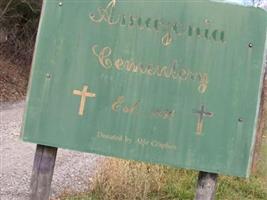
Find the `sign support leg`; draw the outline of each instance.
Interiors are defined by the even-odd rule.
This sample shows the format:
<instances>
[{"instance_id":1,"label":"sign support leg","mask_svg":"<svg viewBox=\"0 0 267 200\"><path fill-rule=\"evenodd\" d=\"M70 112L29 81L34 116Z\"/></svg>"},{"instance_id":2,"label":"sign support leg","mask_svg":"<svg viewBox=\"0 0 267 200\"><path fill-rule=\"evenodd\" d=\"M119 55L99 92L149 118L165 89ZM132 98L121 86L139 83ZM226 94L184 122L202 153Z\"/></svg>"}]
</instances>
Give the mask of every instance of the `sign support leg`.
<instances>
[{"instance_id":1,"label":"sign support leg","mask_svg":"<svg viewBox=\"0 0 267 200\"><path fill-rule=\"evenodd\" d=\"M57 152L57 148L40 145L38 143L36 150L34 159L33 168L30 188L31 186L31 192L30 199L33 200L48 200L49 198L51 185L53 174L56 158Z\"/></svg>"},{"instance_id":2,"label":"sign support leg","mask_svg":"<svg viewBox=\"0 0 267 200\"><path fill-rule=\"evenodd\" d=\"M204 172L200 171L199 174L198 178L197 189L196 193L195 200L215 200L216 188L217 181L218 175L219 174Z\"/></svg>"}]
</instances>

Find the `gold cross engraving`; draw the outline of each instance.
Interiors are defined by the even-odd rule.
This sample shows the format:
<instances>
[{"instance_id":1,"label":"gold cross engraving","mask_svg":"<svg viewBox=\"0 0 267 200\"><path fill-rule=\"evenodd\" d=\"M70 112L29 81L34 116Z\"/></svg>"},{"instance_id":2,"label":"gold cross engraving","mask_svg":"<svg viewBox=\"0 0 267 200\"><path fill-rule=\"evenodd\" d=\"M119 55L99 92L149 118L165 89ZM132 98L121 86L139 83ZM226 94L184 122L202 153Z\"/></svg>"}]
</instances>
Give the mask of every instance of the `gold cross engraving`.
<instances>
[{"instance_id":1,"label":"gold cross engraving","mask_svg":"<svg viewBox=\"0 0 267 200\"><path fill-rule=\"evenodd\" d=\"M79 115L82 116L83 116L84 112L84 110L86 102L87 97L96 97L96 94L88 92L88 86L84 85L86 86L83 86L83 90L82 91L78 90L73 90L73 95L81 96L81 98L79 110Z\"/></svg>"},{"instance_id":2,"label":"gold cross engraving","mask_svg":"<svg viewBox=\"0 0 267 200\"><path fill-rule=\"evenodd\" d=\"M197 124L196 133L199 135L201 135L202 131L203 131L204 117L211 117L214 115L212 114L214 113L205 111L205 107L206 106L202 105L200 110L194 111L194 113L199 115L198 121Z\"/></svg>"}]
</instances>

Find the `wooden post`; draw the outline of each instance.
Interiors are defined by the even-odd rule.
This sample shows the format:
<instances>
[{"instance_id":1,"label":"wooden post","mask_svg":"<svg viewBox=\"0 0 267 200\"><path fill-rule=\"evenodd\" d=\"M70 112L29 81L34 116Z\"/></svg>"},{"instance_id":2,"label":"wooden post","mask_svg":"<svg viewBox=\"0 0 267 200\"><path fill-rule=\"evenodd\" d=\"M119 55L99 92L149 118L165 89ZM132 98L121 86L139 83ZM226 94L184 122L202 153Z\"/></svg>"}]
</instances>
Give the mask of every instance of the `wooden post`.
<instances>
[{"instance_id":1,"label":"wooden post","mask_svg":"<svg viewBox=\"0 0 267 200\"><path fill-rule=\"evenodd\" d=\"M51 185L53 174L56 158L57 152L57 148L40 145L38 143L36 150L33 166L33 168L31 180L31 192L30 199L33 200L48 200L49 198Z\"/></svg>"},{"instance_id":2,"label":"wooden post","mask_svg":"<svg viewBox=\"0 0 267 200\"><path fill-rule=\"evenodd\" d=\"M216 189L217 180L218 174L211 173L205 172L199 172L198 182L197 185L197 189L196 193L195 200L213 200L215 199Z\"/></svg>"}]
</instances>

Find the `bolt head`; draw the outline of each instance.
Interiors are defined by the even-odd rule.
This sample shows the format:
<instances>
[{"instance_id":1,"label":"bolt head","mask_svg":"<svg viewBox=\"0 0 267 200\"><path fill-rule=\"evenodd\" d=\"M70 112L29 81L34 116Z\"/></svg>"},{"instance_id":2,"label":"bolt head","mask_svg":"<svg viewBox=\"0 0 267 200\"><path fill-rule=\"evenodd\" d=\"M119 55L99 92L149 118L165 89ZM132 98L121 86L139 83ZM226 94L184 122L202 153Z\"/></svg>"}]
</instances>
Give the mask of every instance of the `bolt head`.
<instances>
[{"instance_id":1,"label":"bolt head","mask_svg":"<svg viewBox=\"0 0 267 200\"><path fill-rule=\"evenodd\" d=\"M47 73L46 76L47 79L50 79L51 78L51 74Z\"/></svg>"},{"instance_id":2,"label":"bolt head","mask_svg":"<svg viewBox=\"0 0 267 200\"><path fill-rule=\"evenodd\" d=\"M210 24L210 20L209 19L206 19L204 20L205 24L208 24L206 25Z\"/></svg>"},{"instance_id":3,"label":"bolt head","mask_svg":"<svg viewBox=\"0 0 267 200\"><path fill-rule=\"evenodd\" d=\"M242 123L244 121L243 118L239 118L238 121L238 122Z\"/></svg>"}]
</instances>

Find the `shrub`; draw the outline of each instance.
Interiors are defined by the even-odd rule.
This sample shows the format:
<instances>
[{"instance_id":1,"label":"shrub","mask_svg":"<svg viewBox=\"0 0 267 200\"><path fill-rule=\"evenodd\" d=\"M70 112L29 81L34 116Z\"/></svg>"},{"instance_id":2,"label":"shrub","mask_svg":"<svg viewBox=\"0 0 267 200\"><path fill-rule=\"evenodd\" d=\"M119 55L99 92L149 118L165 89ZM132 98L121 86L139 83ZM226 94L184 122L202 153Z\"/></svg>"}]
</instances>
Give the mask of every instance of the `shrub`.
<instances>
[{"instance_id":1,"label":"shrub","mask_svg":"<svg viewBox=\"0 0 267 200\"><path fill-rule=\"evenodd\" d=\"M1 55L7 58L16 64L25 66L30 64L32 58L32 54L36 35L37 31L42 2L42 0L1 0L0 3L0 49Z\"/></svg>"}]
</instances>

